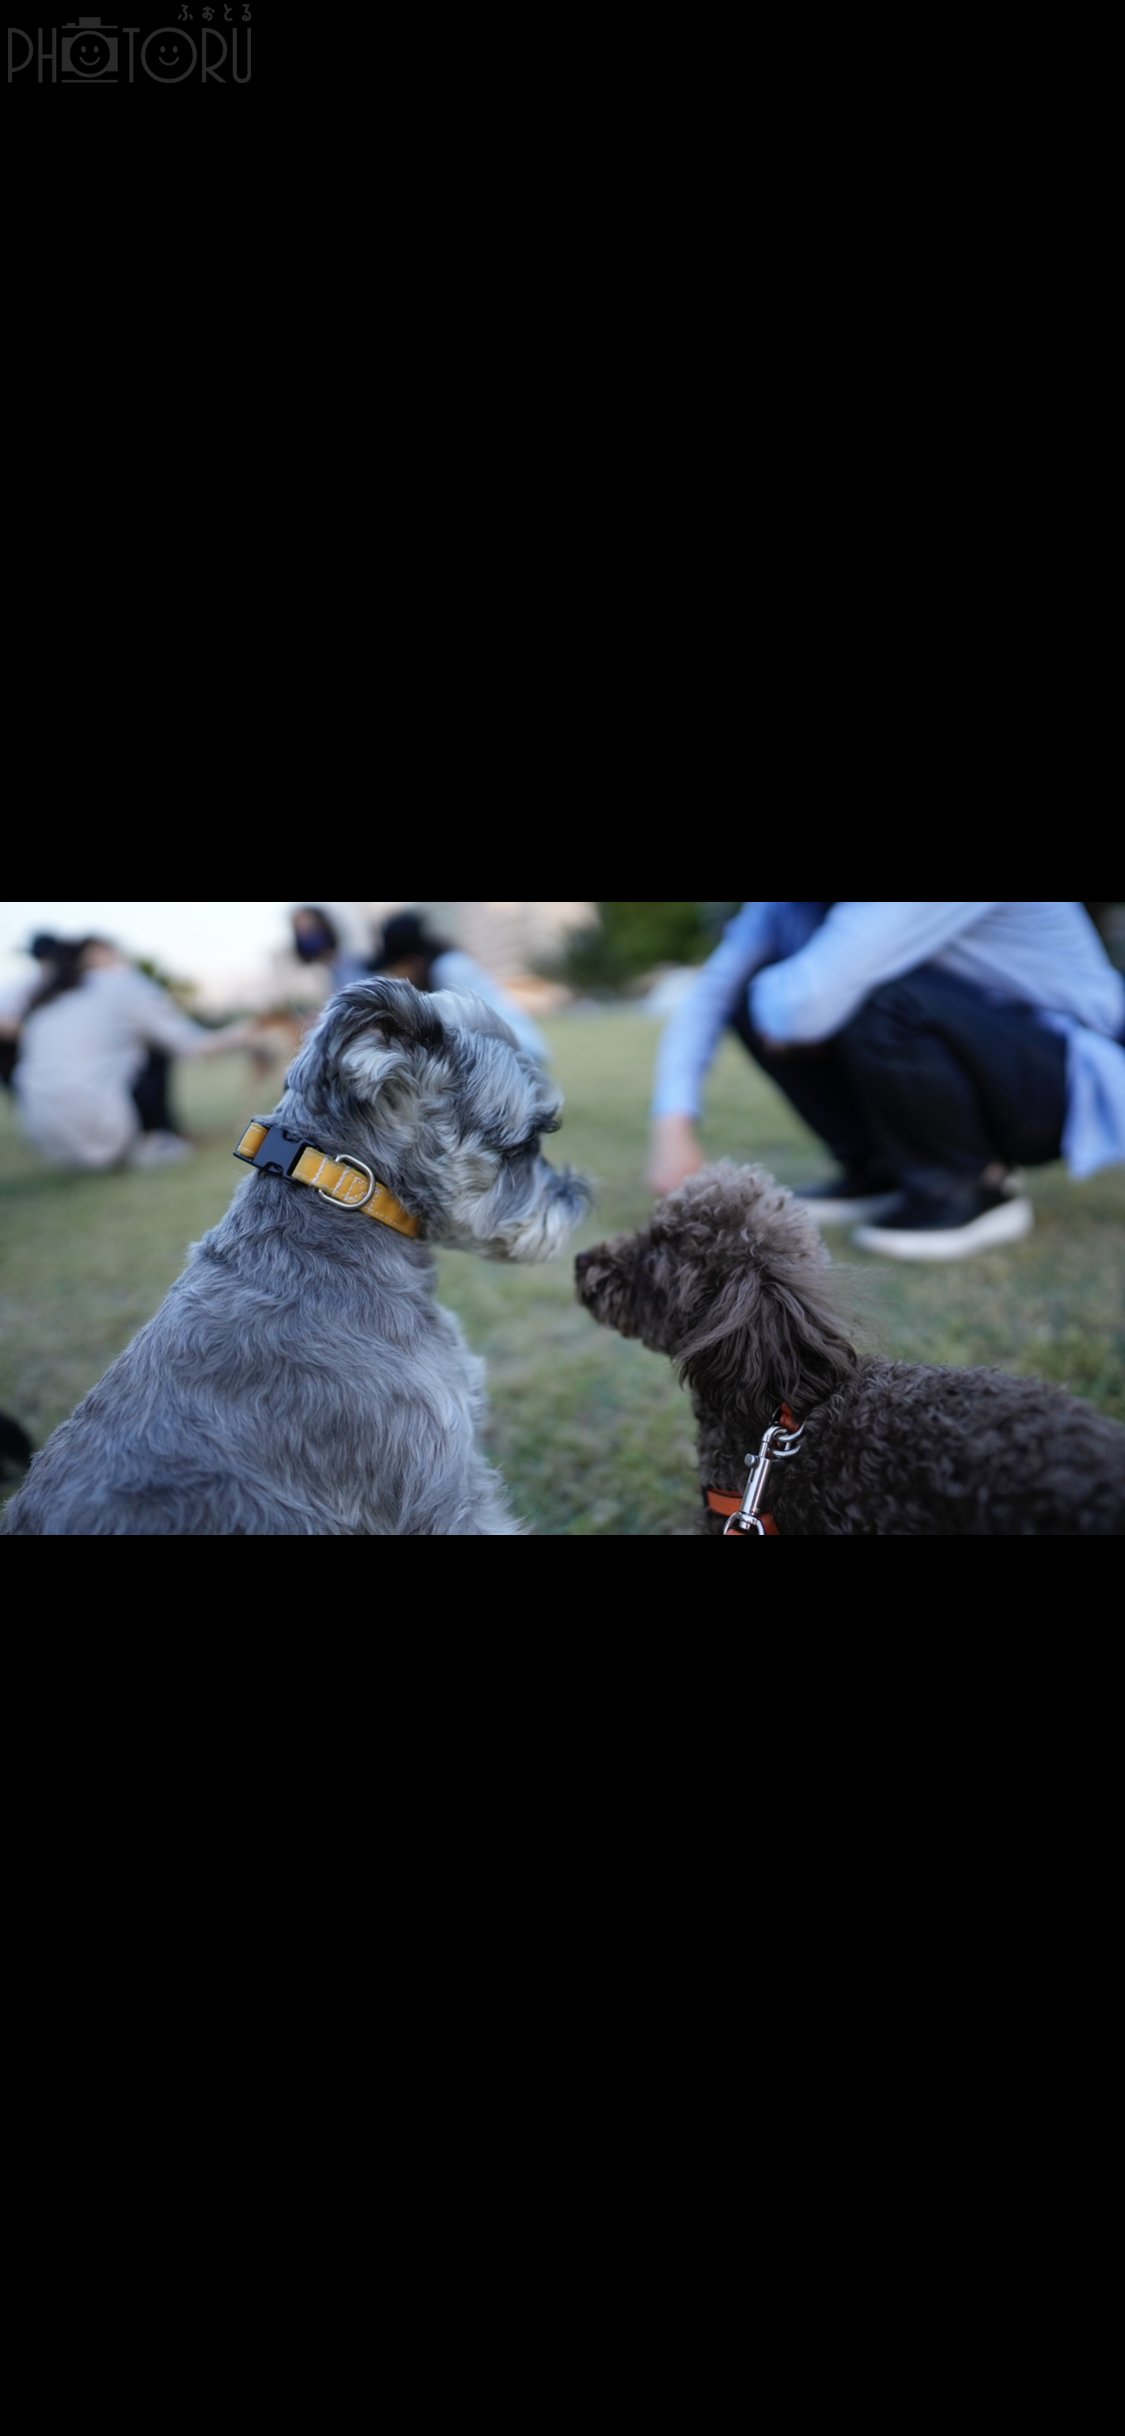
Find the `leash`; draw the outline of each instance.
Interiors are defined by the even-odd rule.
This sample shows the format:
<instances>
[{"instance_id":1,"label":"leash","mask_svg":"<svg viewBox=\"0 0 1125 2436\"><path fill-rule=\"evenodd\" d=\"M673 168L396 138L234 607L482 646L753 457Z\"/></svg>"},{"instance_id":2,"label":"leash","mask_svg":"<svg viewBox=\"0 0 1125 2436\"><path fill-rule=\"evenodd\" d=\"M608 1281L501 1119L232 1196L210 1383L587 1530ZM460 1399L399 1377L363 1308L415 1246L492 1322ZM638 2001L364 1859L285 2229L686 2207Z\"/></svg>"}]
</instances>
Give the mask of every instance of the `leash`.
<instances>
[{"instance_id":1,"label":"leash","mask_svg":"<svg viewBox=\"0 0 1125 2436\"><path fill-rule=\"evenodd\" d=\"M801 1451L804 1424L798 1425L788 1403L779 1406L777 1418L766 1431L756 1456L748 1454L744 1460L750 1475L743 1498L713 1488L704 1492L704 1502L710 1511L729 1517L723 1535L780 1536L773 1514L760 1511L772 1468L776 1462L788 1459Z\"/></svg>"},{"instance_id":2,"label":"leash","mask_svg":"<svg viewBox=\"0 0 1125 2436\"><path fill-rule=\"evenodd\" d=\"M263 1172L283 1175L289 1180L313 1187L337 1208L363 1213L407 1237L418 1237L423 1221L411 1215L363 1162L339 1152L329 1157L300 1134L292 1133L268 1118L252 1118L233 1154Z\"/></svg>"}]
</instances>

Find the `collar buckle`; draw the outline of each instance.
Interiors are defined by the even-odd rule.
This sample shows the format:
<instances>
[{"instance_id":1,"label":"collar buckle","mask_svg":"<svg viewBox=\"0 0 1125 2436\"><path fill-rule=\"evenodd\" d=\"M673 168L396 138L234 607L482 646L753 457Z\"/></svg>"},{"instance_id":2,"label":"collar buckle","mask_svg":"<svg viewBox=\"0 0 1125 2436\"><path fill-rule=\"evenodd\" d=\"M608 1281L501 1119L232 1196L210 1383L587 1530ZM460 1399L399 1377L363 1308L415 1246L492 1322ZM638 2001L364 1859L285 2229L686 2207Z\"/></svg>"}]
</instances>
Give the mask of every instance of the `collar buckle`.
<instances>
[{"instance_id":1,"label":"collar buckle","mask_svg":"<svg viewBox=\"0 0 1125 2436\"><path fill-rule=\"evenodd\" d=\"M303 1135L294 1133L265 1117L254 1117L247 1127L233 1155L256 1168L290 1177L305 1151L315 1148Z\"/></svg>"}]
</instances>

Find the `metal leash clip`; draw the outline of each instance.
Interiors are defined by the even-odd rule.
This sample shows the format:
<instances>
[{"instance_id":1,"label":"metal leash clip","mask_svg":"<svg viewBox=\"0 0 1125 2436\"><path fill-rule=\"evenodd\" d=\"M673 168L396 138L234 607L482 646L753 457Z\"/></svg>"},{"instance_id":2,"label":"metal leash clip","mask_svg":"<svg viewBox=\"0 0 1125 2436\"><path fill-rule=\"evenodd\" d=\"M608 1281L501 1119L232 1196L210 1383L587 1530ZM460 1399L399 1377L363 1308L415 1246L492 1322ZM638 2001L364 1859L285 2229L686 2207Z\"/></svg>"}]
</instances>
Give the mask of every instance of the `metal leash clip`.
<instances>
[{"instance_id":1,"label":"metal leash clip","mask_svg":"<svg viewBox=\"0 0 1125 2436\"><path fill-rule=\"evenodd\" d=\"M767 1536L766 1526L760 1517L760 1509L773 1465L799 1452L803 1427L791 1431L778 1421L767 1430L756 1456L747 1455L745 1461L750 1474L741 1509L726 1522L723 1536L739 1533Z\"/></svg>"}]
</instances>

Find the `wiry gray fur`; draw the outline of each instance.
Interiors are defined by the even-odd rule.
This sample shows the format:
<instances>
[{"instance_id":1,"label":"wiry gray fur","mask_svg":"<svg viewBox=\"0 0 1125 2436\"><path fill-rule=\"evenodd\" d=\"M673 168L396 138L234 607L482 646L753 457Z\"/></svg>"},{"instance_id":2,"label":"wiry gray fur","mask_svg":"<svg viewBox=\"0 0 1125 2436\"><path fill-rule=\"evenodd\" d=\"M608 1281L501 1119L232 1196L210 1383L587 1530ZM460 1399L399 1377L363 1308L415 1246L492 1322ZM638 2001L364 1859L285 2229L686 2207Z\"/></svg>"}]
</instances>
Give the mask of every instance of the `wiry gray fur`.
<instances>
[{"instance_id":1,"label":"wiry gray fur","mask_svg":"<svg viewBox=\"0 0 1125 2436\"><path fill-rule=\"evenodd\" d=\"M577 1298L599 1322L669 1357L691 1396L697 1427L701 1534L723 1535L726 1521L705 1509L701 1494L712 1488L743 1497L747 1463L784 1402L804 1429L801 1451L772 1470L765 1503L782 1535L1117 1535L1125 1531L1125 1427L1058 1387L988 1369L916 1365L860 1355L853 1346L837 1270L808 1210L762 1169L720 1161L660 1201L649 1225L577 1256Z\"/></svg>"},{"instance_id":2,"label":"wiry gray fur","mask_svg":"<svg viewBox=\"0 0 1125 2436\"><path fill-rule=\"evenodd\" d=\"M523 1529L479 1443L485 1408L485 1363L470 1352L457 1318L437 1302L435 1247L457 1246L496 1261L540 1262L556 1254L591 1204L586 1180L552 1168L539 1152L539 1136L558 1127L561 1093L484 1001L379 977L337 993L295 1058L273 1117L323 1150L361 1159L425 1227L416 1241L278 1175L244 1169L226 1216L196 1245L166 1301L34 1459L26 1481L5 1511L2 1527L10 1534L333 1535L514 1535Z\"/></svg>"}]
</instances>

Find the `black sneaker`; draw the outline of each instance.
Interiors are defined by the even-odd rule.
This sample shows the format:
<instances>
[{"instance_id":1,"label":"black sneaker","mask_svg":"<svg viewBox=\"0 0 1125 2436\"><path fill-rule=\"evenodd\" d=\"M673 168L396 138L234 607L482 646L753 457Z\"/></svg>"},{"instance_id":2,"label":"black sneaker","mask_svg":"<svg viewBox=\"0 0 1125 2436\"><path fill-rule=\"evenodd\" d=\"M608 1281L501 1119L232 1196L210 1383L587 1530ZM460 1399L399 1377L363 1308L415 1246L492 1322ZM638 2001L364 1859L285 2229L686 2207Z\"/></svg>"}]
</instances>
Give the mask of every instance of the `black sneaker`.
<instances>
[{"instance_id":1,"label":"black sneaker","mask_svg":"<svg viewBox=\"0 0 1125 2436\"><path fill-rule=\"evenodd\" d=\"M858 1248L902 1260L951 1261L1021 1240L1031 1232L1035 1218L1030 1200L1012 1188L1015 1178L996 1185L982 1183L960 1191L953 1189L945 1200L904 1194L884 1224L868 1223L857 1227L851 1240Z\"/></svg>"},{"instance_id":2,"label":"black sneaker","mask_svg":"<svg viewBox=\"0 0 1125 2436\"><path fill-rule=\"evenodd\" d=\"M900 1187L873 1179L870 1174L844 1171L834 1180L796 1192L794 1197L821 1226L841 1226L881 1220L889 1216L903 1198Z\"/></svg>"}]
</instances>

